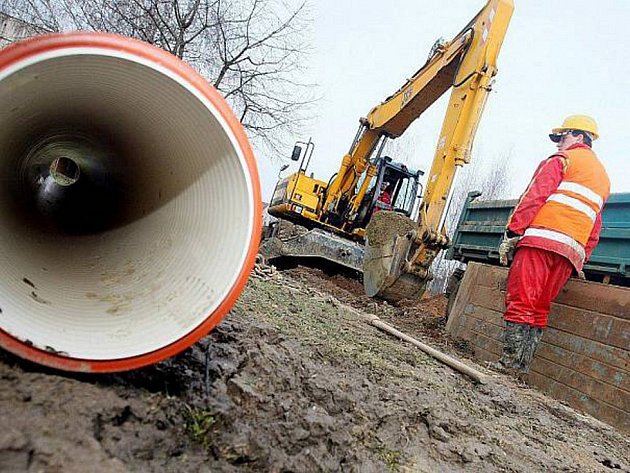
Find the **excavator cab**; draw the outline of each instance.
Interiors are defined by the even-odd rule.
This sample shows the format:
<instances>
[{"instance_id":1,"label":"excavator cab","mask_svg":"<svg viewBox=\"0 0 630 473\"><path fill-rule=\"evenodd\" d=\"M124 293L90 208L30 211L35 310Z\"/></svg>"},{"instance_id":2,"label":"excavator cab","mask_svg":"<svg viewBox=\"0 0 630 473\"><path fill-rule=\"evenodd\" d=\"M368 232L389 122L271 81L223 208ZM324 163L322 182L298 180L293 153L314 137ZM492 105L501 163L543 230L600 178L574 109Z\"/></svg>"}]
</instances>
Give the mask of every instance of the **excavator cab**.
<instances>
[{"instance_id":1,"label":"excavator cab","mask_svg":"<svg viewBox=\"0 0 630 473\"><path fill-rule=\"evenodd\" d=\"M356 228L365 228L374 214L382 210L393 211L411 218L413 213L421 185L418 179L425 173L420 170L415 171L410 169L404 164L395 162L388 156L380 158L377 175L372 178L365 196L358 210L358 216L355 222ZM364 175L357 183L355 194L358 193L366 176Z\"/></svg>"}]
</instances>

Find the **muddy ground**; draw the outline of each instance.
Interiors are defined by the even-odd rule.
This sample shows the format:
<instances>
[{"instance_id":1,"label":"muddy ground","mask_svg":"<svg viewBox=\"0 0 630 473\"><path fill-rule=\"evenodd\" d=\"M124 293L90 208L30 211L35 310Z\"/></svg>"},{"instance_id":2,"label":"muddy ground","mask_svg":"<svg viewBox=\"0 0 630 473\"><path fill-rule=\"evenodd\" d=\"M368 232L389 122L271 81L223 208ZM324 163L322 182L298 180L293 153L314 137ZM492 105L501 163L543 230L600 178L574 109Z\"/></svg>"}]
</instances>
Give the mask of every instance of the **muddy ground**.
<instances>
[{"instance_id":1,"label":"muddy ground","mask_svg":"<svg viewBox=\"0 0 630 473\"><path fill-rule=\"evenodd\" d=\"M361 296L361 285L340 276L328 276L316 270L302 268L253 277L229 317L204 340L175 358L149 368L116 375L84 376L54 372L22 361L0 351L0 472L304 472L327 471L377 472L400 471L429 472L531 472L546 471L589 472L630 471L630 437L510 379L467 360L467 346L449 339L443 331L445 301L440 297L396 308ZM416 338L455 355L493 376L487 385L477 385L414 348L370 327L360 315L366 312L378 315Z\"/></svg>"}]
</instances>

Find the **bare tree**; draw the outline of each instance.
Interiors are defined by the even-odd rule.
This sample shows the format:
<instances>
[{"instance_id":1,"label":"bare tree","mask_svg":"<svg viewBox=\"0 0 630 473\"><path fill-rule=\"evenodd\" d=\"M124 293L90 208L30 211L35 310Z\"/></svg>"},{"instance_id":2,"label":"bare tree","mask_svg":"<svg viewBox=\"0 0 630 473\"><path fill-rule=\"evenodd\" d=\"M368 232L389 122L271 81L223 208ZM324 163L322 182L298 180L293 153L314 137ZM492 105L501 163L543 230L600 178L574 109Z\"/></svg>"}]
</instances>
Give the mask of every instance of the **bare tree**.
<instances>
[{"instance_id":1,"label":"bare tree","mask_svg":"<svg viewBox=\"0 0 630 473\"><path fill-rule=\"evenodd\" d=\"M418 161L416 154L419 147L419 141L420 139L419 135L411 133L406 133L395 139L389 139L386 143L384 150L384 154L391 157L394 161L409 165L414 162Z\"/></svg>"},{"instance_id":2,"label":"bare tree","mask_svg":"<svg viewBox=\"0 0 630 473\"><path fill-rule=\"evenodd\" d=\"M88 30L112 32L139 39L159 47L188 62L210 81L227 99L254 142L265 151L275 154L284 153L298 128L306 118L313 97L311 85L304 81L303 64L308 52L309 14L306 0L290 4L281 0L8 0L0 0L0 11L19 18L47 31Z\"/></svg>"}]
</instances>

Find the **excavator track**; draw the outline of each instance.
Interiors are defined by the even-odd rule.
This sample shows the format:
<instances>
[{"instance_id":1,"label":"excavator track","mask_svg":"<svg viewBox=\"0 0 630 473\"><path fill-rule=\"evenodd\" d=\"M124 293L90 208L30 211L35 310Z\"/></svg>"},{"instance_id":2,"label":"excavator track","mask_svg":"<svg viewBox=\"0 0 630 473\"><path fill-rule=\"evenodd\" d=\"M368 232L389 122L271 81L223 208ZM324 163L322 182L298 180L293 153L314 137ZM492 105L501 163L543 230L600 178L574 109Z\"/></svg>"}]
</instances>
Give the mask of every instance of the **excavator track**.
<instances>
[{"instance_id":1,"label":"excavator track","mask_svg":"<svg viewBox=\"0 0 630 473\"><path fill-rule=\"evenodd\" d=\"M259 251L267 260L274 262L283 260L296 262L310 260L331 263L352 272L357 275L361 274L362 264L364 253L364 247L359 243L347 239L324 230L315 228L310 230L304 227L281 219L269 236L265 238L261 244Z\"/></svg>"}]
</instances>

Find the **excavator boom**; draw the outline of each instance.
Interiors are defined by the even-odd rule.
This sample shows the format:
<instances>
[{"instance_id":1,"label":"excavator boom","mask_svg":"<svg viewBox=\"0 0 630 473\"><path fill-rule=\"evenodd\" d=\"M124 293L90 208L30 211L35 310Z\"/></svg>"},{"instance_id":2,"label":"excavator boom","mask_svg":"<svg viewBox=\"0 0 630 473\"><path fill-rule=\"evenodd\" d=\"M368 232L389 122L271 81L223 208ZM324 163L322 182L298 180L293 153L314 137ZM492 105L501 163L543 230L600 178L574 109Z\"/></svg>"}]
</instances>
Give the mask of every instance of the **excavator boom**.
<instances>
[{"instance_id":1,"label":"excavator boom","mask_svg":"<svg viewBox=\"0 0 630 473\"><path fill-rule=\"evenodd\" d=\"M368 120L373 130L379 130L391 137L400 136L413 120L448 90L452 91L419 211L417 226L403 234L396 233L397 225L379 223L385 216L376 216L367 227L367 245L364 263L364 285L367 294L393 301L421 296L427 282L431 277L430 267L436 255L449 244L444 225L456 169L470 162L472 144L497 68L497 57L514 8L512 0L490 0L468 25L450 43L436 44L434 53L427 63L397 92L370 112ZM378 226L392 231L388 239L379 234L379 242L370 241L370 226Z\"/></svg>"}]
</instances>

